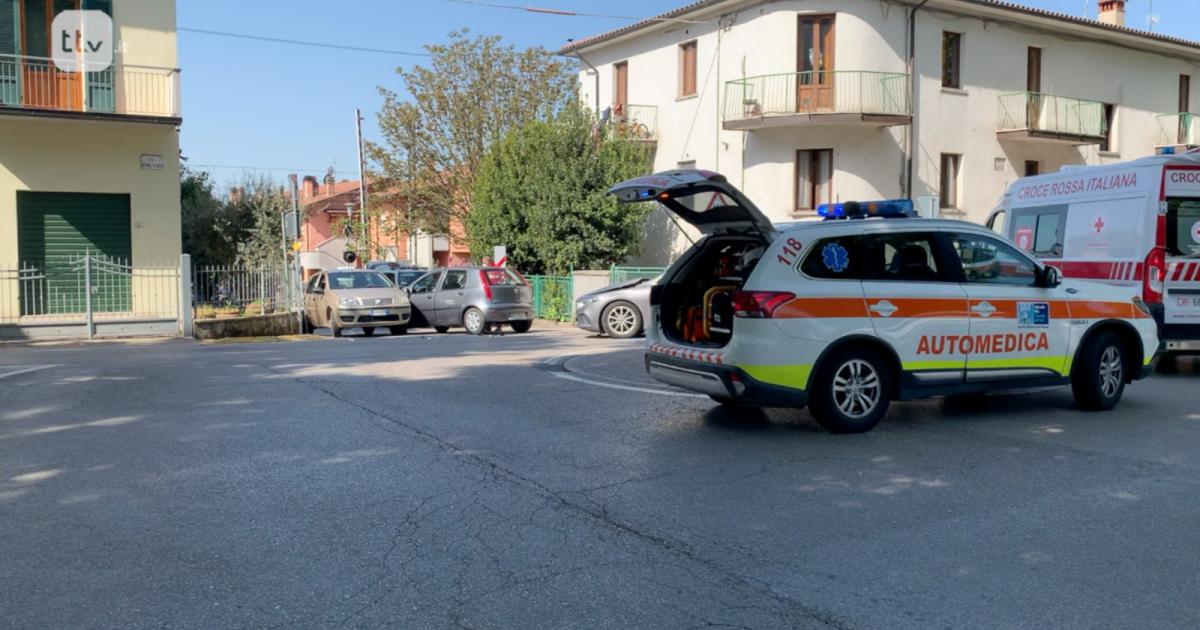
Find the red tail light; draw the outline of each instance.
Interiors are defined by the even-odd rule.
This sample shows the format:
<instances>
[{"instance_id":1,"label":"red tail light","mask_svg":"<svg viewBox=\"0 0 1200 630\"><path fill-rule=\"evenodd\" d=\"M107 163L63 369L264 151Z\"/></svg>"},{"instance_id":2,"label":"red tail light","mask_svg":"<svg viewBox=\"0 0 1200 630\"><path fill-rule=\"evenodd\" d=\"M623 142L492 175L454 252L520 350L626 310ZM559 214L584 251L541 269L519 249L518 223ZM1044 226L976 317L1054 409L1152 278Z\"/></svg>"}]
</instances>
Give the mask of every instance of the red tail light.
<instances>
[{"instance_id":1,"label":"red tail light","mask_svg":"<svg viewBox=\"0 0 1200 630\"><path fill-rule=\"evenodd\" d=\"M1146 270L1143 279L1143 301L1149 304L1161 304L1163 299L1166 271L1166 260L1165 249L1161 247L1155 247L1145 259Z\"/></svg>"},{"instance_id":2,"label":"red tail light","mask_svg":"<svg viewBox=\"0 0 1200 630\"><path fill-rule=\"evenodd\" d=\"M485 296L489 301L493 298L491 283L486 270L479 270L481 284L483 288Z\"/></svg>"},{"instance_id":3,"label":"red tail light","mask_svg":"<svg viewBox=\"0 0 1200 630\"><path fill-rule=\"evenodd\" d=\"M735 291L732 296L734 315L741 318L772 318L776 310L785 303L795 298L795 294L787 292L751 291Z\"/></svg>"}]
</instances>

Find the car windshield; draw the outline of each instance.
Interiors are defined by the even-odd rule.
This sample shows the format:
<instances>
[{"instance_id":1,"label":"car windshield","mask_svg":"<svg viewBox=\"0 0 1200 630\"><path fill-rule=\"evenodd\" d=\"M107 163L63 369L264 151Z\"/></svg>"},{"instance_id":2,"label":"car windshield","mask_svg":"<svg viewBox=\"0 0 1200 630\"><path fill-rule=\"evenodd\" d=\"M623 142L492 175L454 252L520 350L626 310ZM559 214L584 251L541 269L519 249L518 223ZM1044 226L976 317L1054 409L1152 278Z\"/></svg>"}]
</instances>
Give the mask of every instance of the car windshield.
<instances>
[{"instance_id":1,"label":"car windshield","mask_svg":"<svg viewBox=\"0 0 1200 630\"><path fill-rule=\"evenodd\" d=\"M335 290L381 288L387 288L393 286L384 276L376 272L337 272L329 274L331 288Z\"/></svg>"}]
</instances>

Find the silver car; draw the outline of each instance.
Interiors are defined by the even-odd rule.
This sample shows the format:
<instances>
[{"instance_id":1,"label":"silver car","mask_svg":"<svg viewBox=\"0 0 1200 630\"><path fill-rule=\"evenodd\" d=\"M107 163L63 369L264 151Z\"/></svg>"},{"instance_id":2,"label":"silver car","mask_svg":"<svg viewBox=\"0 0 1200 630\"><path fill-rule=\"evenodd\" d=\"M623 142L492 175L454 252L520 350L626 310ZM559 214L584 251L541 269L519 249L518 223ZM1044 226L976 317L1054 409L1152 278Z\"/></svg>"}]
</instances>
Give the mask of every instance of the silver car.
<instances>
[{"instance_id":1,"label":"silver car","mask_svg":"<svg viewBox=\"0 0 1200 630\"><path fill-rule=\"evenodd\" d=\"M534 316L531 287L521 275L507 268L471 266L433 269L410 284L408 290L413 313L412 326L428 326L441 333L458 326L465 328L468 333L477 335L502 324L508 324L515 332L522 333L530 330Z\"/></svg>"},{"instance_id":2,"label":"silver car","mask_svg":"<svg viewBox=\"0 0 1200 630\"><path fill-rule=\"evenodd\" d=\"M650 291L659 278L639 278L609 286L580 297L576 302L576 326L585 330L602 333L613 338L630 338L643 333L645 314L650 312Z\"/></svg>"},{"instance_id":3,"label":"silver car","mask_svg":"<svg viewBox=\"0 0 1200 630\"><path fill-rule=\"evenodd\" d=\"M304 293L303 332L310 333L317 327L329 327L333 337L341 337L344 329L359 327L366 336L371 336L376 328L385 327L394 335L406 334L411 315L411 311L408 297L405 292L378 272L346 268L346 270L320 271L306 283Z\"/></svg>"}]
</instances>

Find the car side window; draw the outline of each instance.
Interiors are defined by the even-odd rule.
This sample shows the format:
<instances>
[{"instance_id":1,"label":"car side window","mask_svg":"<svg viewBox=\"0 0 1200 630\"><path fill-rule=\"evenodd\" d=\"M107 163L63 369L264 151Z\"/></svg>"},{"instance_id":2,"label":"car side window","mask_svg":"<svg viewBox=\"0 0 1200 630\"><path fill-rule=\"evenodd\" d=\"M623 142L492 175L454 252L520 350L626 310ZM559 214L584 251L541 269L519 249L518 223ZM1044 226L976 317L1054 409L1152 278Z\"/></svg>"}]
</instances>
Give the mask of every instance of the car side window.
<instances>
[{"instance_id":1,"label":"car side window","mask_svg":"<svg viewBox=\"0 0 1200 630\"><path fill-rule=\"evenodd\" d=\"M858 236L843 236L818 240L810 249L800 266L800 271L813 278L826 279L857 280L861 278L860 271L861 267L858 255Z\"/></svg>"},{"instance_id":2,"label":"car side window","mask_svg":"<svg viewBox=\"0 0 1200 630\"><path fill-rule=\"evenodd\" d=\"M951 239L954 249L961 262L965 282L976 284L988 284L1031 287L1037 285L1037 265L1015 248L995 239L981 235L967 234L954 234Z\"/></svg>"},{"instance_id":3,"label":"car side window","mask_svg":"<svg viewBox=\"0 0 1200 630\"><path fill-rule=\"evenodd\" d=\"M318 274L309 279L306 285L305 292L311 294L316 292L317 285L320 279L320 275Z\"/></svg>"},{"instance_id":4,"label":"car side window","mask_svg":"<svg viewBox=\"0 0 1200 630\"><path fill-rule=\"evenodd\" d=\"M927 232L900 232L863 235L860 247L864 280L872 280L918 282L949 281L945 270L938 263L936 234Z\"/></svg>"},{"instance_id":5,"label":"car side window","mask_svg":"<svg viewBox=\"0 0 1200 630\"><path fill-rule=\"evenodd\" d=\"M1063 254L1064 228L1066 222L1067 206L1060 205L1041 208L1022 209L1013 211L1013 241L1020 248L1039 258L1061 258Z\"/></svg>"},{"instance_id":6,"label":"car side window","mask_svg":"<svg viewBox=\"0 0 1200 630\"><path fill-rule=\"evenodd\" d=\"M441 290L456 290L466 288L467 272L464 270L451 270L446 273L446 277Z\"/></svg>"},{"instance_id":7,"label":"car side window","mask_svg":"<svg viewBox=\"0 0 1200 630\"><path fill-rule=\"evenodd\" d=\"M416 280L410 287L410 293L427 293L433 291L442 274L441 272L432 272Z\"/></svg>"},{"instance_id":8,"label":"car side window","mask_svg":"<svg viewBox=\"0 0 1200 630\"><path fill-rule=\"evenodd\" d=\"M326 282L327 274L323 273L318 276L316 287L319 291L324 291L326 288Z\"/></svg>"}]
</instances>

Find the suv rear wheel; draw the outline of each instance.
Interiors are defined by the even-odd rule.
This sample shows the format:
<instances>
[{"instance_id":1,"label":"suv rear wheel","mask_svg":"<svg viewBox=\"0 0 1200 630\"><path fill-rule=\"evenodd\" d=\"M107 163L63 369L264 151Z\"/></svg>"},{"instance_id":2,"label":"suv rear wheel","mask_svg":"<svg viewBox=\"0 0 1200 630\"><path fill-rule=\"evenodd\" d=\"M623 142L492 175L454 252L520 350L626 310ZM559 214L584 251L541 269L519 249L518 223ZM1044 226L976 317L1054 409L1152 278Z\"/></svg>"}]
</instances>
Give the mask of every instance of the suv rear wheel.
<instances>
[{"instance_id":1,"label":"suv rear wheel","mask_svg":"<svg viewBox=\"0 0 1200 630\"><path fill-rule=\"evenodd\" d=\"M1103 332L1090 341L1081 351L1071 375L1072 390L1077 404L1081 409L1089 411L1100 411L1112 409L1119 401L1122 396L1126 381L1125 368L1125 353L1124 344L1114 332Z\"/></svg>"},{"instance_id":2,"label":"suv rear wheel","mask_svg":"<svg viewBox=\"0 0 1200 630\"><path fill-rule=\"evenodd\" d=\"M890 403L891 374L878 353L866 348L851 347L835 351L822 362L813 378L809 399L810 411L820 426L833 433L858 433L868 431L876 426L886 413Z\"/></svg>"}]
</instances>

